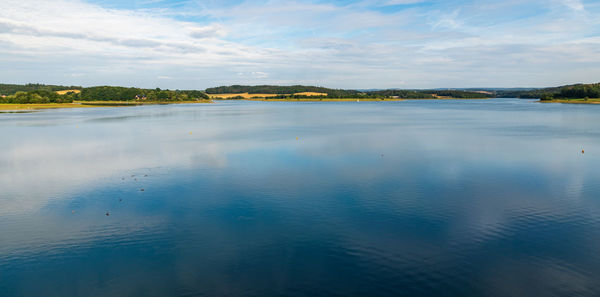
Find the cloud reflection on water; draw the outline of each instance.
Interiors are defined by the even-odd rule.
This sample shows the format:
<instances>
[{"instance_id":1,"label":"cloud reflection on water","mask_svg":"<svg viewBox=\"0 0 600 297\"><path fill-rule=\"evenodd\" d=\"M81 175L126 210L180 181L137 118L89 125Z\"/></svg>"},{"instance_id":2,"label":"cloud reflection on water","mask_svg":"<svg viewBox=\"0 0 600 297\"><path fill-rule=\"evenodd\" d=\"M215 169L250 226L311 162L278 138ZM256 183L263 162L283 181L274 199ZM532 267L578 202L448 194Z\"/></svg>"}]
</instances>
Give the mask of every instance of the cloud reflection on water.
<instances>
[{"instance_id":1,"label":"cloud reflection on water","mask_svg":"<svg viewBox=\"0 0 600 297\"><path fill-rule=\"evenodd\" d=\"M598 184L594 180L600 159L591 153L582 158L578 146L600 147L600 139L583 127L592 119L575 107L515 105L517 118L507 118L512 103L482 106L475 102L425 102L302 104L244 102L186 106L158 106L45 112L0 119L3 147L0 176L0 222L10 231L0 235L0 252L6 261L18 259L40 260L34 255L47 255L49 261L64 258L71 248L82 255L111 248L141 250L148 246L158 246L148 254L159 253L170 269L177 267L176 280L198 290L203 287L193 281L204 277L216 283L211 292L243 292L246 278L256 265L264 264L283 289L292 281L285 276L312 271L316 262L297 263L304 252L304 259L338 261L351 271L372 268L371 277L394 276L407 282L436 275L464 284L478 270L486 281L477 286L482 292L503 282L519 287L519 283L487 271L482 271L468 259L488 254L507 260L516 255L504 255L504 251L534 235L558 233L563 239L573 241L570 249L589 256L598 245L590 243L585 234L597 229L598 204L591 200ZM560 245L531 262L548 271L531 278L559 280L585 291L591 287L588 271L595 271L596 265L579 270L565 265ZM277 263L262 256L271 253L290 262ZM138 272L147 277L133 280L138 285L159 276ZM457 267L463 267L464 278L449 275ZM212 276L200 267L204 264L218 271ZM516 256L532 257L525 246ZM571 225L569 233L558 226ZM568 118L569 126L556 119ZM238 266L238 274L227 271ZM119 292L124 289L105 285Z\"/></svg>"}]
</instances>

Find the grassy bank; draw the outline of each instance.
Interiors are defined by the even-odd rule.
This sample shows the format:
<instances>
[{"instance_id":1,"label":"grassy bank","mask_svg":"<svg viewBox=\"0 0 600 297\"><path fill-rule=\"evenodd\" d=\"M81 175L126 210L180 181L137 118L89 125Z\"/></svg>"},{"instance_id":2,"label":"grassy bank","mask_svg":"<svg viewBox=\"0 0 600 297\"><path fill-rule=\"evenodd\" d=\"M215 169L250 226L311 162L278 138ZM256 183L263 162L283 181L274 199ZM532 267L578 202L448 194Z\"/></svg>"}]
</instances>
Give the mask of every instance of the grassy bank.
<instances>
[{"instance_id":1,"label":"grassy bank","mask_svg":"<svg viewBox=\"0 0 600 297\"><path fill-rule=\"evenodd\" d=\"M236 100L253 101L276 102L345 102L368 101L402 101L405 99L380 99L370 98L366 99L362 98L359 99L355 98L342 98L338 99L334 98L295 98L297 99L291 98L249 98L245 99L220 99L222 100ZM219 99L214 99L218 101Z\"/></svg>"},{"instance_id":2,"label":"grassy bank","mask_svg":"<svg viewBox=\"0 0 600 297\"><path fill-rule=\"evenodd\" d=\"M592 99L561 99L545 100L541 100L538 102L547 103L559 103L578 104L600 104L600 98L596 98Z\"/></svg>"},{"instance_id":3,"label":"grassy bank","mask_svg":"<svg viewBox=\"0 0 600 297\"><path fill-rule=\"evenodd\" d=\"M0 104L0 110L9 111L26 111L47 109L66 108L76 108L87 107L80 104L70 103L46 103L44 104Z\"/></svg>"},{"instance_id":4,"label":"grassy bank","mask_svg":"<svg viewBox=\"0 0 600 297\"><path fill-rule=\"evenodd\" d=\"M215 98L212 100L187 101L167 102L159 102L147 101L143 102L135 101L75 101L72 103L54 103L32 104L0 104L0 111L31 111L48 109L67 108L113 107L124 107L129 106L152 105L186 104L207 103L212 103L216 101L241 100L248 101L281 102L368 102L391 101L420 100L472 100L491 99L489 98L471 98L473 99L443 97L434 99L421 99L373 98L259 98L227 99ZM600 104L600 99L589 99L585 102L584 99L574 99L570 100L561 100L541 101L544 102L572 103Z\"/></svg>"},{"instance_id":5,"label":"grassy bank","mask_svg":"<svg viewBox=\"0 0 600 297\"><path fill-rule=\"evenodd\" d=\"M415 99L387 98L250 98L238 99L240 98L232 99L219 99L215 98L216 101L236 100L253 101L278 102L351 102L362 101L366 102L387 101L394 101L417 100L475 100L492 99L490 98L459 98L441 97L439 98Z\"/></svg>"},{"instance_id":6,"label":"grassy bank","mask_svg":"<svg viewBox=\"0 0 600 297\"><path fill-rule=\"evenodd\" d=\"M125 106L129 106L152 105L161 105L180 104L184 104L207 103L211 103L214 101L206 99L208 100L179 101L120 101L75 101L74 104L79 104L85 107L104 107Z\"/></svg>"},{"instance_id":7,"label":"grassy bank","mask_svg":"<svg viewBox=\"0 0 600 297\"><path fill-rule=\"evenodd\" d=\"M76 101L72 103L54 103L32 104L0 104L0 110L7 111L28 111L48 109L67 108L79 108L102 107L113 107L128 106L151 105L180 104L205 103L211 103L214 101L208 100L201 100L199 101L188 101L166 102L142 102L120 101Z\"/></svg>"}]
</instances>

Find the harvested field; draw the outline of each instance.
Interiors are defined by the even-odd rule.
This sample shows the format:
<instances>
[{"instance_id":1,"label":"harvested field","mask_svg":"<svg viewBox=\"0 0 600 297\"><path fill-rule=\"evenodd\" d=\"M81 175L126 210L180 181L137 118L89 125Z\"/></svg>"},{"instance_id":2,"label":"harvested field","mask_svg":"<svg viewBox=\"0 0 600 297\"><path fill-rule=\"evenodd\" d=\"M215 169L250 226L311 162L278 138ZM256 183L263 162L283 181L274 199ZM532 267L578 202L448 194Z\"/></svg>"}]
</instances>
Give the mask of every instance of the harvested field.
<instances>
[{"instance_id":1,"label":"harvested field","mask_svg":"<svg viewBox=\"0 0 600 297\"><path fill-rule=\"evenodd\" d=\"M77 94L81 93L81 90L77 90L76 89L72 90L66 90L56 91L57 94L62 95L66 94L70 92L76 93Z\"/></svg>"}]
</instances>

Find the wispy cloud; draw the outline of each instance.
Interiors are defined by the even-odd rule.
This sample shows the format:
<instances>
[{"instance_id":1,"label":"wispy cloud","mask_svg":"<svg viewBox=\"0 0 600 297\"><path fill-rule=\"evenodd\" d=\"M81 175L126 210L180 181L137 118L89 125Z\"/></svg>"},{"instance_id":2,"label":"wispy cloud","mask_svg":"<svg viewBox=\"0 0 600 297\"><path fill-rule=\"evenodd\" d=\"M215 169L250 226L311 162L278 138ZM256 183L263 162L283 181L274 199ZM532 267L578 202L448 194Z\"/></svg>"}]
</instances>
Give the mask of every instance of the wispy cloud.
<instances>
[{"instance_id":1,"label":"wispy cloud","mask_svg":"<svg viewBox=\"0 0 600 297\"><path fill-rule=\"evenodd\" d=\"M579 0L562 0L563 4L569 8L575 11L582 11L584 10L584 6L582 2Z\"/></svg>"}]
</instances>

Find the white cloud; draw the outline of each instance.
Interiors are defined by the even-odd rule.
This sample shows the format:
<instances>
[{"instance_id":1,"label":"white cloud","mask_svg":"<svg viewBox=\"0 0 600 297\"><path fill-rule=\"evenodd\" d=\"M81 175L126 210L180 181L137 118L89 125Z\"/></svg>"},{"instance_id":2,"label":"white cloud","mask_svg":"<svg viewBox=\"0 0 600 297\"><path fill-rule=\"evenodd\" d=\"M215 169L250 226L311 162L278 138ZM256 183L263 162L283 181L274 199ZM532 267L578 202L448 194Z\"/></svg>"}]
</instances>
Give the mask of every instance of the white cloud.
<instances>
[{"instance_id":1,"label":"white cloud","mask_svg":"<svg viewBox=\"0 0 600 297\"><path fill-rule=\"evenodd\" d=\"M587 15L582 3L576 0L556 0L555 5L572 7L572 14L566 14L555 6L545 12L537 8L548 2L489 1L413 6L391 12L372 9L384 5L411 4L423 1L406 0L364 1L342 6L322 2L296 1L245 1L240 4L224 7L205 2L178 12L171 8L134 10L106 8L77 0L42 1L38 0L5 0L0 3L0 68L12 70L0 73L0 81L17 83L35 82L92 85L109 84L188 89L235 83L300 83L349 88L374 88L397 87L401 80L407 88L484 85L493 86L549 85L548 76L562 83L595 80L599 75L597 31L600 21L590 16L597 7L587 6ZM497 68L506 65L513 67L512 74L498 75ZM512 17L514 13L522 11L527 17Z\"/></svg>"},{"instance_id":2,"label":"white cloud","mask_svg":"<svg viewBox=\"0 0 600 297\"><path fill-rule=\"evenodd\" d=\"M426 0L387 0L389 1L384 1L385 5L395 5L412 4L421 3L425 1Z\"/></svg>"},{"instance_id":3,"label":"white cloud","mask_svg":"<svg viewBox=\"0 0 600 297\"><path fill-rule=\"evenodd\" d=\"M582 2L579 0L562 0L563 4L569 8L575 11L582 11L584 10L584 6Z\"/></svg>"},{"instance_id":4,"label":"white cloud","mask_svg":"<svg viewBox=\"0 0 600 297\"><path fill-rule=\"evenodd\" d=\"M264 72L256 71L254 72L252 72L251 75L256 78L267 78L268 76L268 74Z\"/></svg>"},{"instance_id":5,"label":"white cloud","mask_svg":"<svg viewBox=\"0 0 600 297\"><path fill-rule=\"evenodd\" d=\"M219 24L212 24L208 26L207 26L191 28L190 30L190 34L192 37L201 39L206 38L222 37L226 34L224 28Z\"/></svg>"},{"instance_id":6,"label":"white cloud","mask_svg":"<svg viewBox=\"0 0 600 297\"><path fill-rule=\"evenodd\" d=\"M439 12L440 18L435 20L432 24L433 28L452 29L457 29L461 27L462 23L458 17L459 15L460 10L455 10L451 13L447 13L443 12Z\"/></svg>"}]
</instances>

